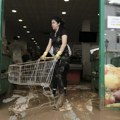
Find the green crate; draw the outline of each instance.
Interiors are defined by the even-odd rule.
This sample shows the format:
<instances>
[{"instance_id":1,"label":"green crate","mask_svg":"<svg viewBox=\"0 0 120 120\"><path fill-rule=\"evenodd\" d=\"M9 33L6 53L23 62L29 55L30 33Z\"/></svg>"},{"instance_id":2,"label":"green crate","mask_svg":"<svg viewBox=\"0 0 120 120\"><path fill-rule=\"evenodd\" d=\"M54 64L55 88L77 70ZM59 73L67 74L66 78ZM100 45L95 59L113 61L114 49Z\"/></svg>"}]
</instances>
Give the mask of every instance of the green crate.
<instances>
[{"instance_id":1,"label":"green crate","mask_svg":"<svg viewBox=\"0 0 120 120\"><path fill-rule=\"evenodd\" d=\"M120 55L119 57L115 57L111 59L111 64L112 64L117 67L120 67Z\"/></svg>"},{"instance_id":2,"label":"green crate","mask_svg":"<svg viewBox=\"0 0 120 120\"><path fill-rule=\"evenodd\" d=\"M1 60L2 62L0 64L1 68L0 69L1 70L0 75L0 95L6 93L10 92L12 85L9 83L8 78L7 71L9 66L12 62L12 59L8 56L4 54L2 54Z\"/></svg>"},{"instance_id":3,"label":"green crate","mask_svg":"<svg viewBox=\"0 0 120 120\"><path fill-rule=\"evenodd\" d=\"M9 83L7 75L1 75L0 82L0 95L1 95L5 93L10 93L12 86L13 85Z\"/></svg>"}]
</instances>

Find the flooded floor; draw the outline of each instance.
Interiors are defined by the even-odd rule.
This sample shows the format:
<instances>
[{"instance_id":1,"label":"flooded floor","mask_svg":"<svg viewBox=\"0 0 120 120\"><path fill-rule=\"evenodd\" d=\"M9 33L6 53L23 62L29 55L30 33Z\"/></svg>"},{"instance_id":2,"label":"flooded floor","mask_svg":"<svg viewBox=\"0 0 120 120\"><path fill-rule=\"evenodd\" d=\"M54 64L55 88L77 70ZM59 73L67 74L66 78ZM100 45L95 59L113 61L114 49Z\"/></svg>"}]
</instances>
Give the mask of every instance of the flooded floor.
<instances>
[{"instance_id":1,"label":"flooded floor","mask_svg":"<svg viewBox=\"0 0 120 120\"><path fill-rule=\"evenodd\" d=\"M61 96L63 97L63 104L62 106L58 108L54 108L53 106L49 107L47 107L40 109L39 104L36 106L39 106L35 109L31 109L31 110L26 112L26 116L21 119L24 120L120 120L120 113L119 111L111 110L99 110L99 101L97 93L91 92L91 91L88 87L88 89L83 86L70 86L68 89L68 95L65 97ZM10 118L10 113L8 112L8 108L12 105L14 104L15 100L14 101L7 103L0 103L0 120L13 120L11 119ZM17 119L12 119L15 120Z\"/></svg>"}]
</instances>

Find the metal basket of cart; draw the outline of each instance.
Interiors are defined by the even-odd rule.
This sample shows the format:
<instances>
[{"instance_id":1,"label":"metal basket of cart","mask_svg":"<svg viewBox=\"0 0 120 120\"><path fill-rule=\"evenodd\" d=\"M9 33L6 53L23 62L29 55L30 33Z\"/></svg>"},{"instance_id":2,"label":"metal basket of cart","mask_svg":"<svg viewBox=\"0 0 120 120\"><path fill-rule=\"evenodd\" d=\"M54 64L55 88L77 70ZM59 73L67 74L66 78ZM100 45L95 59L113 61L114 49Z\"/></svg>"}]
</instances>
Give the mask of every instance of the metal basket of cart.
<instances>
[{"instance_id":1,"label":"metal basket of cart","mask_svg":"<svg viewBox=\"0 0 120 120\"><path fill-rule=\"evenodd\" d=\"M45 57L47 58L43 61L40 60L28 62L16 64L10 65L8 71L8 79L10 83L20 85L24 85L29 86L30 90L33 90L33 86L41 86L43 90L42 89L42 94L48 98L49 102L45 103L44 103L41 105L36 107L42 107L46 105L50 105L54 106L55 102L55 99L52 93L51 87L51 83L54 71L55 66L57 61L52 58L54 57ZM22 112L20 111L15 111L14 107L15 107L14 105L10 107L9 111L11 111L16 115L20 114Z\"/></svg>"},{"instance_id":2,"label":"metal basket of cart","mask_svg":"<svg viewBox=\"0 0 120 120\"><path fill-rule=\"evenodd\" d=\"M22 63L10 65L8 70L9 72L8 79L10 83L20 85L37 86L42 86L44 90L44 88L49 88L51 83L52 78L55 66L57 61L52 58L54 57L48 57L44 60L46 61L34 61Z\"/></svg>"}]
</instances>

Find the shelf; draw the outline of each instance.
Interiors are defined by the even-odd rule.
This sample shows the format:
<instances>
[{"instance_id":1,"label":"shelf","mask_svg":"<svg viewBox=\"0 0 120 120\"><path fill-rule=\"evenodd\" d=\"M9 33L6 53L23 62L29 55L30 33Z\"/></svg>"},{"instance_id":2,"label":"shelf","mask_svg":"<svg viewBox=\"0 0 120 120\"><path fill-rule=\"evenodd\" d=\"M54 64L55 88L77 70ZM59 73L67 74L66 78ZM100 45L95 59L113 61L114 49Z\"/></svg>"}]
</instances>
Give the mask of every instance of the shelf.
<instances>
[{"instance_id":1,"label":"shelf","mask_svg":"<svg viewBox=\"0 0 120 120\"><path fill-rule=\"evenodd\" d=\"M82 64L70 64L70 70L82 70Z\"/></svg>"}]
</instances>

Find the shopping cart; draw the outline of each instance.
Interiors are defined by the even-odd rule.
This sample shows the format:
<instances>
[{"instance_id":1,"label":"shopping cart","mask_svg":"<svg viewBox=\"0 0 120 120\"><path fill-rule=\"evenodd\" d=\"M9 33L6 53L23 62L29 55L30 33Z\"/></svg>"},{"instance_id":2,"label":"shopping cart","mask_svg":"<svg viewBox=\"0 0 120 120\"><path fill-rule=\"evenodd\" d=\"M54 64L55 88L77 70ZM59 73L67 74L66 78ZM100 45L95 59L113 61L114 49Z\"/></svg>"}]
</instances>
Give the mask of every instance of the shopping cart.
<instances>
[{"instance_id":1,"label":"shopping cart","mask_svg":"<svg viewBox=\"0 0 120 120\"><path fill-rule=\"evenodd\" d=\"M25 85L29 86L30 90L33 92L34 92L33 89L34 86L41 86L42 88L42 94L48 98L49 102L45 103L44 103L38 107L42 107L46 105L48 106L49 105L54 106L55 102L55 98L52 93L51 86L50 87L52 79L52 78L54 71L55 66L57 61L52 58L54 57L47 57L45 60L47 61L40 61L40 60L28 62L16 64L10 65L8 71L8 79L10 83L20 85ZM9 111L13 113L17 116L19 116L22 111L18 109L17 108L16 110L14 105L12 106L10 106ZM20 107L22 105L18 105L20 109Z\"/></svg>"}]
</instances>

